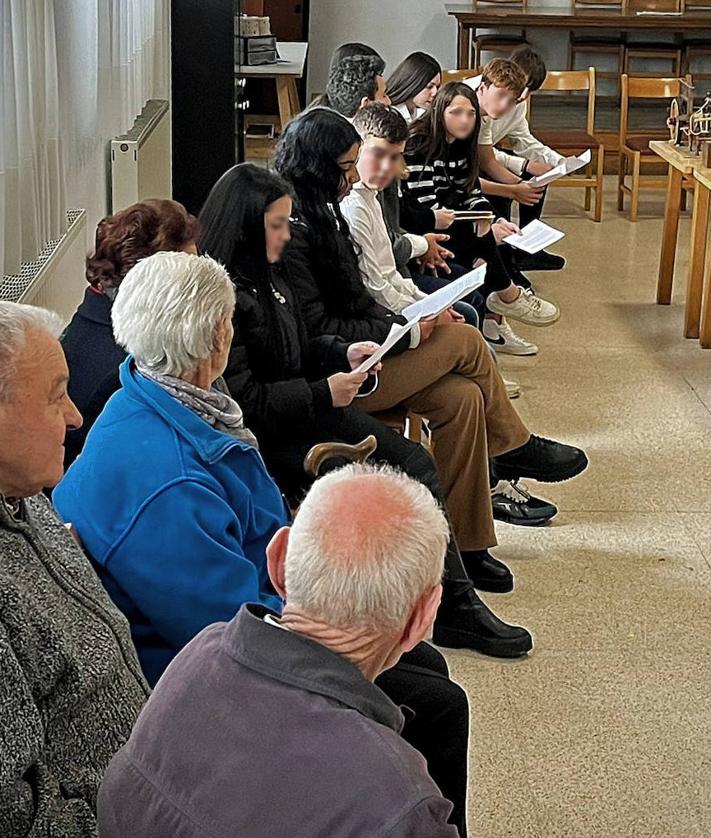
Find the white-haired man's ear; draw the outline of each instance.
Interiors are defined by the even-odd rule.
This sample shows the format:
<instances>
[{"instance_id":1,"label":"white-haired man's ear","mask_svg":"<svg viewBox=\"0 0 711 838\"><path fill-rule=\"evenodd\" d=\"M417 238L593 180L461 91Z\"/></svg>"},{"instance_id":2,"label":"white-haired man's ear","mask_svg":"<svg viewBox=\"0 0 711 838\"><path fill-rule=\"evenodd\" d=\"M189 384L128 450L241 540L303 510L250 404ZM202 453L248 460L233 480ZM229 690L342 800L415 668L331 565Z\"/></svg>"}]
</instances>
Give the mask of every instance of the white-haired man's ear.
<instances>
[{"instance_id":1,"label":"white-haired man's ear","mask_svg":"<svg viewBox=\"0 0 711 838\"><path fill-rule=\"evenodd\" d=\"M428 636L435 620L442 596L442 585L438 584L429 590L424 592L418 600L405 627L401 641L403 652L410 651Z\"/></svg>"},{"instance_id":2,"label":"white-haired man's ear","mask_svg":"<svg viewBox=\"0 0 711 838\"><path fill-rule=\"evenodd\" d=\"M268 575L276 592L282 599L286 600L285 577L285 564L290 531L290 526L282 526L274 535L271 539L266 549Z\"/></svg>"}]
</instances>

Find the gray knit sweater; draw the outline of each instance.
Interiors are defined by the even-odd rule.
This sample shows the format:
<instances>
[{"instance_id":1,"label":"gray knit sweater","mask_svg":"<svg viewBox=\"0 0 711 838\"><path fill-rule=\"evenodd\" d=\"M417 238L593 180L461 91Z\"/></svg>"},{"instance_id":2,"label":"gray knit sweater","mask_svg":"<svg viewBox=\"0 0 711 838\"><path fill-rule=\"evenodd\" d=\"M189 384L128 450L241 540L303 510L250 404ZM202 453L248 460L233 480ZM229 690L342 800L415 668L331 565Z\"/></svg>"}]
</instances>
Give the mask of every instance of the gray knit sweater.
<instances>
[{"instance_id":1,"label":"gray knit sweater","mask_svg":"<svg viewBox=\"0 0 711 838\"><path fill-rule=\"evenodd\" d=\"M126 621L107 596L91 566L53 512L47 500L41 496L24 501L24 520L16 522L0 502L0 837L73 838L97 835L95 814L98 786L109 760L127 738L148 693L130 637Z\"/></svg>"}]
</instances>

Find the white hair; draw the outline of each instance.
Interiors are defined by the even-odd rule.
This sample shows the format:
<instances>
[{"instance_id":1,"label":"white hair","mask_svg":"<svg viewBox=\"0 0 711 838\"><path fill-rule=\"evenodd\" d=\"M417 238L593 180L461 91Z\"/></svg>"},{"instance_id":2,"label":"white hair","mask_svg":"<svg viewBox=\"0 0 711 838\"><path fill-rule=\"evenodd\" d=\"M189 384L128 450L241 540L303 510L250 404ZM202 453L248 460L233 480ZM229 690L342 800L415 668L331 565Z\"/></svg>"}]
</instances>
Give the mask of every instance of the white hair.
<instances>
[{"instance_id":1,"label":"white hair","mask_svg":"<svg viewBox=\"0 0 711 838\"><path fill-rule=\"evenodd\" d=\"M291 530L285 563L285 585L287 602L307 614L339 628L358 627L398 629L405 625L418 599L441 581L449 533L448 522L433 496L424 485L389 467L379 466L350 465L325 475L313 485L299 509Z\"/></svg>"},{"instance_id":2,"label":"white hair","mask_svg":"<svg viewBox=\"0 0 711 838\"><path fill-rule=\"evenodd\" d=\"M62 331L62 320L56 313L40 307L5 301L0 301L0 402L8 400L12 392L13 378L17 372L17 356L25 344L27 332L34 331L44 332L57 339Z\"/></svg>"},{"instance_id":3,"label":"white hair","mask_svg":"<svg viewBox=\"0 0 711 838\"><path fill-rule=\"evenodd\" d=\"M156 373L178 376L192 371L203 361L209 358L215 347L216 328L221 320L232 317L235 303L234 287L225 268L210 257L193 255L183 252L158 252L138 262L122 280L112 307L112 319L114 335L118 343L137 360L138 365Z\"/></svg>"}]
</instances>

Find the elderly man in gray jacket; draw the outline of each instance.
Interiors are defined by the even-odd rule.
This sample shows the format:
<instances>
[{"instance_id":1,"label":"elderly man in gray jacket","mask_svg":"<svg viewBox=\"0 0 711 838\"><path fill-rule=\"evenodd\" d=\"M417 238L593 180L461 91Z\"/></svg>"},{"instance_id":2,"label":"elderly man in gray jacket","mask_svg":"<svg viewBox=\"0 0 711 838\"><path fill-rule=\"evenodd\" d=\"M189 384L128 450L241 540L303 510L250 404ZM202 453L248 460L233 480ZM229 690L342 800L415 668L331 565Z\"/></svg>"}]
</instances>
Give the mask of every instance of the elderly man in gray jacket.
<instances>
[{"instance_id":1,"label":"elderly man in gray jacket","mask_svg":"<svg viewBox=\"0 0 711 838\"><path fill-rule=\"evenodd\" d=\"M55 485L62 476L65 432L81 425L81 417L67 395L68 368L57 337L61 325L57 316L38 308L0 301L0 835L4 838L92 838L98 834L95 812L99 783L110 758L126 740L148 693L125 620L109 599L89 563L66 528L57 519L41 489Z\"/></svg>"},{"instance_id":2,"label":"elderly man in gray jacket","mask_svg":"<svg viewBox=\"0 0 711 838\"><path fill-rule=\"evenodd\" d=\"M109 765L98 799L101 838L199 838L268 838L379 838L455 838L458 830L446 821L452 808L428 775L423 757L400 737L404 715L372 681L427 636L439 604L448 525L431 494L420 484L391 470L349 465L315 482L292 525L278 531L267 549L270 580L287 603L281 617L258 605L244 605L232 621L208 626L170 664L142 713L129 740Z\"/></svg>"}]
</instances>

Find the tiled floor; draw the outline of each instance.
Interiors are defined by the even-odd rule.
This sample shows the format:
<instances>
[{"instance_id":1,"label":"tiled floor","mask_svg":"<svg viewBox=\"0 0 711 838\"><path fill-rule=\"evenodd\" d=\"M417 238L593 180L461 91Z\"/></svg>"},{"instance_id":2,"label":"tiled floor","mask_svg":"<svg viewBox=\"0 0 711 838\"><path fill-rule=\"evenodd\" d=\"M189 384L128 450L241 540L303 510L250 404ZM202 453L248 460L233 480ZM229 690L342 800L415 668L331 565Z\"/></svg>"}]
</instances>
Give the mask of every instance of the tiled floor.
<instances>
[{"instance_id":1,"label":"tiled floor","mask_svg":"<svg viewBox=\"0 0 711 838\"><path fill-rule=\"evenodd\" d=\"M567 484L535 488L561 506L554 524L538 532L500 524L497 556L509 563L516 575L516 591L510 596L487 595L487 601L505 618L523 623L533 631L537 647L527 661L503 662L468 654L448 654L454 676L468 689L472 705L470 834L490 838L707 838L711 835L711 352L681 337L689 221L682 222L674 304L667 308L654 305L664 193L644 192L642 218L636 225L615 211L613 180L609 181L604 222L597 225L584 215L578 190L552 190L546 218L568 234L556 249L569 260L563 273L531 275L540 294L562 306L560 323L544 330L519 329L541 346L537 359L504 359L506 375L519 380L525 392L516 405L533 431L583 445L592 461L587 473Z\"/></svg>"}]
</instances>

